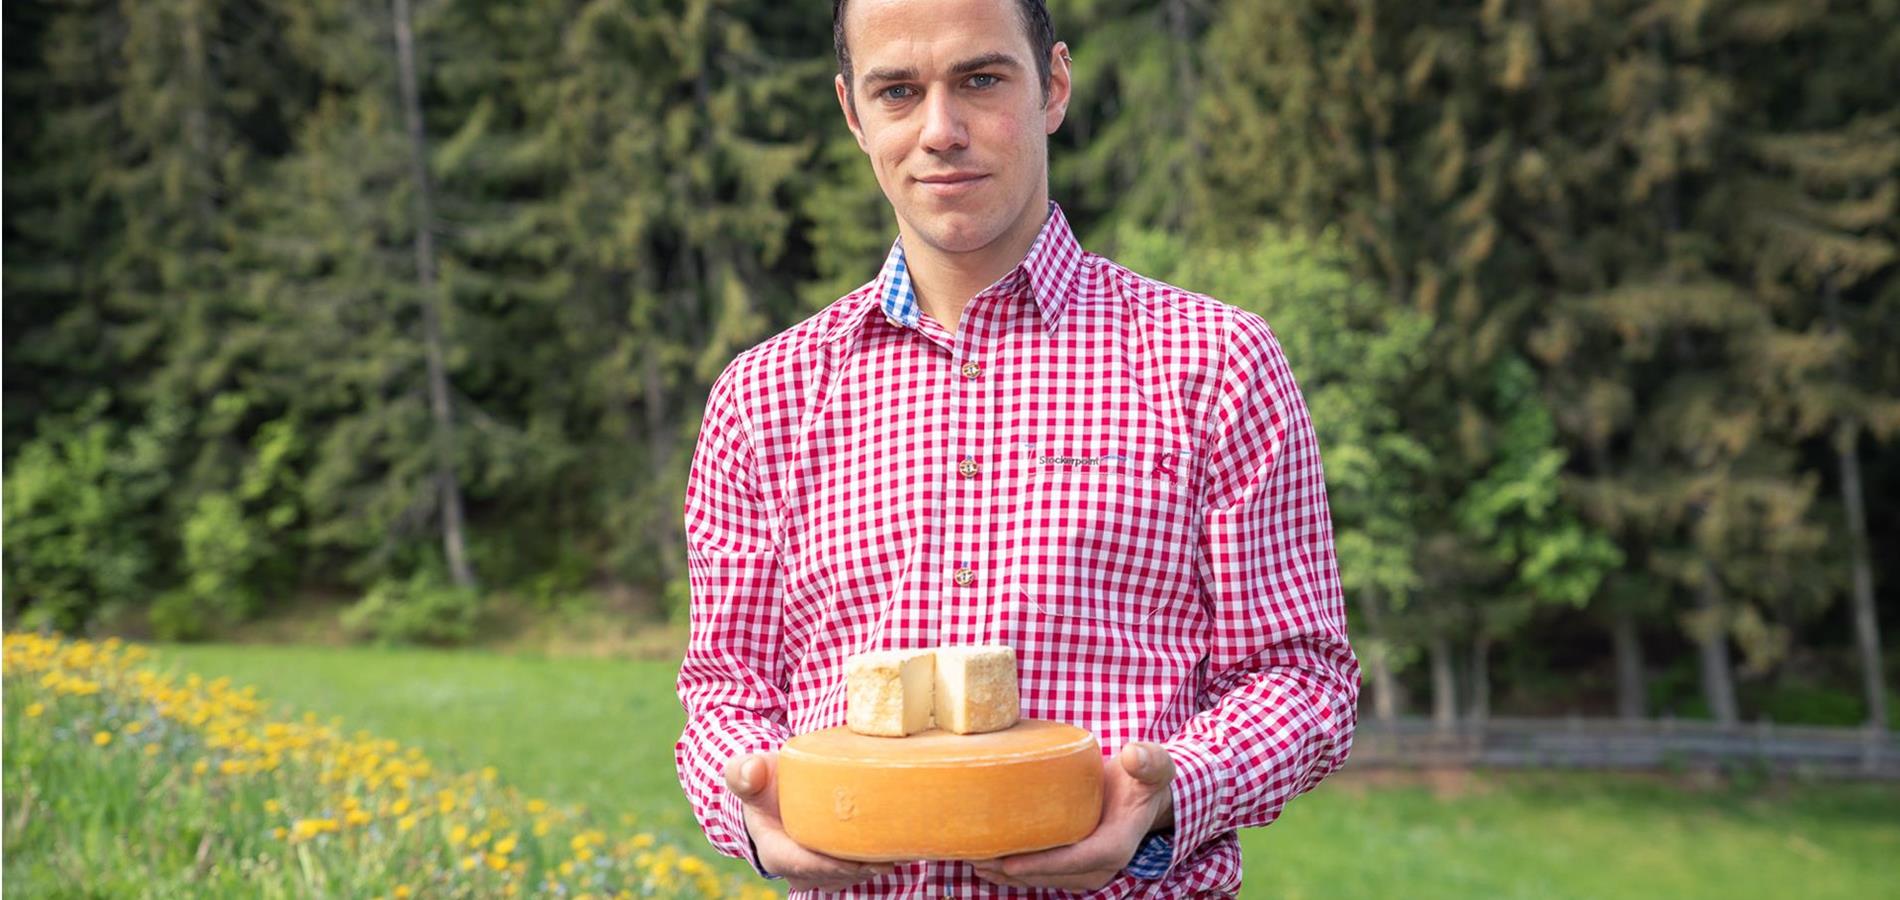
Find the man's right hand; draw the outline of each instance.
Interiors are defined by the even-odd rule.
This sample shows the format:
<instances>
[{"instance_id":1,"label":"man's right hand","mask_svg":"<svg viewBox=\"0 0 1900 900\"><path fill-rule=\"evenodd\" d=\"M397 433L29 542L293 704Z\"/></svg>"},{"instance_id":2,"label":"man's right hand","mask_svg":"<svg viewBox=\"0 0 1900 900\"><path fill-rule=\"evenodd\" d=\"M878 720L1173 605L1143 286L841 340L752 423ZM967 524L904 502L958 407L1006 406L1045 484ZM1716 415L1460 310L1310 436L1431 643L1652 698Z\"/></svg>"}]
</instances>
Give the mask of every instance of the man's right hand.
<instances>
[{"instance_id":1,"label":"man's right hand","mask_svg":"<svg viewBox=\"0 0 1900 900\"><path fill-rule=\"evenodd\" d=\"M813 852L799 845L785 833L780 819L776 781L776 754L749 754L735 757L727 764L724 774L727 786L743 803L744 821L757 852L760 866L767 872L784 877L792 889L835 891L890 873L894 867L888 863L862 863L839 859Z\"/></svg>"}]
</instances>

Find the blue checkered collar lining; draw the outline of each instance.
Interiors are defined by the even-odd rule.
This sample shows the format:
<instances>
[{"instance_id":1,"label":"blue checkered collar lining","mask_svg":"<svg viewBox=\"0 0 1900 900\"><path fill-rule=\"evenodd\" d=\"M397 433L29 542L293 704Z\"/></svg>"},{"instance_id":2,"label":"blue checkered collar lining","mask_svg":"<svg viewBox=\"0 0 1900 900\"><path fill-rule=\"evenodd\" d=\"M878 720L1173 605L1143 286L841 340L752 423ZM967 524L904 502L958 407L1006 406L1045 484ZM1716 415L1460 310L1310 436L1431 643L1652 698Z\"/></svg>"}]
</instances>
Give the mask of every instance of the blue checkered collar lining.
<instances>
[{"instance_id":1,"label":"blue checkered collar lining","mask_svg":"<svg viewBox=\"0 0 1900 900\"><path fill-rule=\"evenodd\" d=\"M1014 279L1027 278L1046 326L1053 331L1070 298L1071 288L1083 254L1058 204L1051 200L1047 220L1021 263L996 282L1001 285ZM842 336L876 310L903 327L917 328L922 317L900 236L893 243L878 277L872 284L870 294L857 315L848 316L836 336Z\"/></svg>"}]
</instances>

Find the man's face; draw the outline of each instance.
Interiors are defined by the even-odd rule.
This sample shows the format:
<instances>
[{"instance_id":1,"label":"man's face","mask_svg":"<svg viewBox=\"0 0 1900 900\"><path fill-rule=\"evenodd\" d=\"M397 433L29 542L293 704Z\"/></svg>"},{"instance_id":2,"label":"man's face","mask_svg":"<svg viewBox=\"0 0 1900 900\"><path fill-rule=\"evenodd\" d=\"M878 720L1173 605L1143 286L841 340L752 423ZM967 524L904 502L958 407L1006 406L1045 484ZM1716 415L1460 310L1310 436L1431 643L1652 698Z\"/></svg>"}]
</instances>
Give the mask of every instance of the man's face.
<instances>
[{"instance_id":1,"label":"man's face","mask_svg":"<svg viewBox=\"0 0 1900 900\"><path fill-rule=\"evenodd\" d=\"M1061 124L1070 92L1065 48L1058 43L1053 54L1049 99L1045 106L1033 50L1013 0L850 0L844 24L855 85L837 78L838 97L859 144L869 157L881 187L909 235L947 254L985 250L1000 238L1041 226L1047 202L1047 136Z\"/></svg>"}]
</instances>

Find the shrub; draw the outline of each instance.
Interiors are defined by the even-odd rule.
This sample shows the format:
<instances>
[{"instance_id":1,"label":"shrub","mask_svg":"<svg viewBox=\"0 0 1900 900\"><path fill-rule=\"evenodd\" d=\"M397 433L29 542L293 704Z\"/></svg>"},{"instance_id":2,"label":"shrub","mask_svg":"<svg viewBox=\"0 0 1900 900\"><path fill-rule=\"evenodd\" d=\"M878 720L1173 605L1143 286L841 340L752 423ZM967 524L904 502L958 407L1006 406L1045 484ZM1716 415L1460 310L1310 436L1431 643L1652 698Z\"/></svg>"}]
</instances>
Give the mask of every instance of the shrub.
<instances>
[{"instance_id":1,"label":"shrub","mask_svg":"<svg viewBox=\"0 0 1900 900\"><path fill-rule=\"evenodd\" d=\"M474 637L483 610L479 591L444 584L439 576L425 571L412 576L405 581L387 579L374 584L365 597L342 614L342 624L353 636L385 644L411 643L445 645L466 643Z\"/></svg>"}]
</instances>

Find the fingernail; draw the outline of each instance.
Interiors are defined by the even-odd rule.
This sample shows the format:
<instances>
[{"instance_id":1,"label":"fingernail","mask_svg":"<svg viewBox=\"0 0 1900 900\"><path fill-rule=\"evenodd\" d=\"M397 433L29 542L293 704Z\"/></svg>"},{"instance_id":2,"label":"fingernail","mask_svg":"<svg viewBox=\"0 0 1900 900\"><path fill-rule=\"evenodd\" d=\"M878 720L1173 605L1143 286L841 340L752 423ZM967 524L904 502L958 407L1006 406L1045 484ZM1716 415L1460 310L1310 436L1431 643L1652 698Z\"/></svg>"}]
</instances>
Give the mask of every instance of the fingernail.
<instances>
[{"instance_id":1,"label":"fingernail","mask_svg":"<svg viewBox=\"0 0 1900 900\"><path fill-rule=\"evenodd\" d=\"M1147 748L1138 746L1135 749L1137 763L1140 767L1145 768L1150 764L1151 760L1150 753Z\"/></svg>"}]
</instances>

